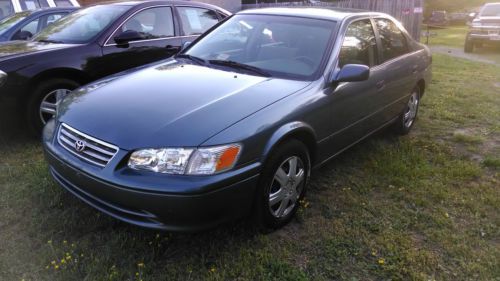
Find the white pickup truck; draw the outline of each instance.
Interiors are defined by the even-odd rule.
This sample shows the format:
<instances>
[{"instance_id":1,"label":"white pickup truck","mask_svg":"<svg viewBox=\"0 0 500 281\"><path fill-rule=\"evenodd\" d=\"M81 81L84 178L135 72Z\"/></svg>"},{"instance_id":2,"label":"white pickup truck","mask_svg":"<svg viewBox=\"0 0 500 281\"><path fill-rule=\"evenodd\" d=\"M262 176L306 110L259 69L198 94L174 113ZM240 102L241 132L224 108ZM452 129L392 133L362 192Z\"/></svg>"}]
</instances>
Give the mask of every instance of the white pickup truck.
<instances>
[{"instance_id":1,"label":"white pickup truck","mask_svg":"<svg viewBox=\"0 0 500 281\"><path fill-rule=\"evenodd\" d=\"M52 7L81 7L77 0L0 0L0 20L3 18L8 16L14 13L23 11L28 10L33 10L41 8Z\"/></svg>"}]
</instances>

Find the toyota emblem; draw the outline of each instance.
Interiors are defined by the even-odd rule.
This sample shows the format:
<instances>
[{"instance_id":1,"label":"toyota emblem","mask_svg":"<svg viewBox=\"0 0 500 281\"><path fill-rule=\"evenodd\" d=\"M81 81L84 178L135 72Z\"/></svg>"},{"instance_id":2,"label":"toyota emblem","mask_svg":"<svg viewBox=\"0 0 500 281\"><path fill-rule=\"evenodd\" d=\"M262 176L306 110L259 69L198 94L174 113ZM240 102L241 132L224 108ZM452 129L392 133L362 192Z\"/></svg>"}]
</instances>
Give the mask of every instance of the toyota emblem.
<instances>
[{"instance_id":1,"label":"toyota emblem","mask_svg":"<svg viewBox=\"0 0 500 281\"><path fill-rule=\"evenodd\" d=\"M79 140L75 142L75 148L77 152L81 152L85 150L86 146L86 143L83 141Z\"/></svg>"}]
</instances>

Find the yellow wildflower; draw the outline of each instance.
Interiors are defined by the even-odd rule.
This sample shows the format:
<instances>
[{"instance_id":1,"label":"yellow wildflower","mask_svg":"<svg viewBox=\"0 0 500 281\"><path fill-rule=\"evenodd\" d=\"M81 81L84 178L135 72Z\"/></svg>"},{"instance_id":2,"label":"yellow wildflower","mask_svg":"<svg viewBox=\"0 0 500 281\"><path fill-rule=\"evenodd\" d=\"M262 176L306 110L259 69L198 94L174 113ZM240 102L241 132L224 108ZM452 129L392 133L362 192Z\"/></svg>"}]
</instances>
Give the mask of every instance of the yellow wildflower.
<instances>
[{"instance_id":1,"label":"yellow wildflower","mask_svg":"<svg viewBox=\"0 0 500 281\"><path fill-rule=\"evenodd\" d=\"M141 262L136 265L140 268L142 268L146 265L142 262Z\"/></svg>"},{"instance_id":2,"label":"yellow wildflower","mask_svg":"<svg viewBox=\"0 0 500 281\"><path fill-rule=\"evenodd\" d=\"M385 259L383 258L379 258L378 263L381 265L385 264Z\"/></svg>"}]
</instances>

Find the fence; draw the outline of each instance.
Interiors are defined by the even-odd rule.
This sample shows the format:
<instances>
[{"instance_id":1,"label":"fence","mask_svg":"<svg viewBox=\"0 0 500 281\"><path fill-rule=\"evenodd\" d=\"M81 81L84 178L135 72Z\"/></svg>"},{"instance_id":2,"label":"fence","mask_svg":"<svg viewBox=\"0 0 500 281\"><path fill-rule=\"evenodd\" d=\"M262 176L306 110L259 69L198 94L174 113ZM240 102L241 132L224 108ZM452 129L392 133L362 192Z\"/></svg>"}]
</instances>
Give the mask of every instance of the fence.
<instances>
[{"instance_id":1,"label":"fence","mask_svg":"<svg viewBox=\"0 0 500 281\"><path fill-rule=\"evenodd\" d=\"M421 31L421 27L423 20L423 5L424 0L338 0L331 2L315 2L311 1L293 2L258 3L254 4L243 4L243 9L271 7L302 7L306 6L321 7L333 7L361 9L386 13L391 15L401 21L402 23L415 40L420 40Z\"/></svg>"}]
</instances>

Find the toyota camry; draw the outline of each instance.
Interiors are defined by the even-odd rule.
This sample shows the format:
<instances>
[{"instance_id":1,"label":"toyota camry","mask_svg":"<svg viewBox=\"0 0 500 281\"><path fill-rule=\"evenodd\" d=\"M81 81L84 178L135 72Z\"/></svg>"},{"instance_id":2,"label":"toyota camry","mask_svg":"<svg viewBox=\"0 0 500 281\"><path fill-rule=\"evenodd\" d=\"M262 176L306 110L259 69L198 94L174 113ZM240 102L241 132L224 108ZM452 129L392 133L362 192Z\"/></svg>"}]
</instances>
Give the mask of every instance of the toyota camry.
<instances>
[{"instance_id":1,"label":"toyota camry","mask_svg":"<svg viewBox=\"0 0 500 281\"><path fill-rule=\"evenodd\" d=\"M198 39L173 58L124 74L112 76L78 89L64 99L58 108L55 118L45 126L43 139L51 174L61 186L88 204L109 215L126 222L144 227L174 231L196 231L249 215L264 229L274 229L284 226L293 218L306 191L311 171L380 129L390 126L400 134L408 134L415 123L421 99L431 78L431 55L428 48L412 39L399 22L386 14L348 10L275 8L243 11L231 17Z\"/></svg>"}]
</instances>

